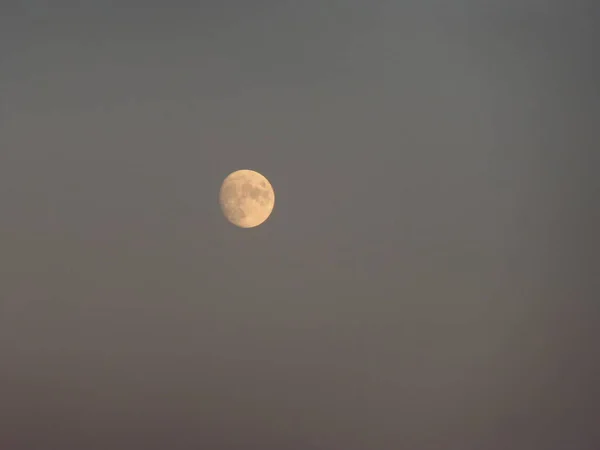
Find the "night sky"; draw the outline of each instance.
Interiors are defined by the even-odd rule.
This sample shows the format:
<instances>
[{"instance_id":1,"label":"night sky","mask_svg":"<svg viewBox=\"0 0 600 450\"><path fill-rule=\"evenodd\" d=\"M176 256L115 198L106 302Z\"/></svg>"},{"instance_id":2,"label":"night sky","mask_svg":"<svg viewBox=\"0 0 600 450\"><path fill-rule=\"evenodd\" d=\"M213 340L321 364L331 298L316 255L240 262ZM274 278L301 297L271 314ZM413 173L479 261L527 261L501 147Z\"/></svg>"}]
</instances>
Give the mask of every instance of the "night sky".
<instances>
[{"instance_id":1,"label":"night sky","mask_svg":"<svg viewBox=\"0 0 600 450\"><path fill-rule=\"evenodd\" d=\"M233 450L597 450L600 446L600 290L598 176L600 165L600 8L595 1L290 0L114 1L6 0L0 5L0 448L8 450ZM270 180L277 194L274 212L262 226L244 230L225 221L217 199L222 179L236 169L258 170Z\"/></svg>"}]
</instances>

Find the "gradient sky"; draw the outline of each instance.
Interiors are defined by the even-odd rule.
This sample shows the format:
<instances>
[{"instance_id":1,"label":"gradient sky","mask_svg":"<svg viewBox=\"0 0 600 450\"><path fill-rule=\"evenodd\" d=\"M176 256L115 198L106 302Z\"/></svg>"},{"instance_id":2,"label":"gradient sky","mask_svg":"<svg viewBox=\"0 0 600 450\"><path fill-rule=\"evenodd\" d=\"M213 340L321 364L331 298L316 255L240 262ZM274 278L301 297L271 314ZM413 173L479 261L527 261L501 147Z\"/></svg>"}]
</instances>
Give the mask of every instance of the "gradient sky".
<instances>
[{"instance_id":1,"label":"gradient sky","mask_svg":"<svg viewBox=\"0 0 600 450\"><path fill-rule=\"evenodd\" d=\"M596 450L600 444L598 229L597 181L600 113L599 10L594 1L360 0L144 2L12 0L0 6L0 448L10 450L252 449L303 450ZM277 195L274 213L262 227L244 231L225 222L218 205L219 184L227 174L242 167L259 171L271 180Z\"/></svg>"}]
</instances>

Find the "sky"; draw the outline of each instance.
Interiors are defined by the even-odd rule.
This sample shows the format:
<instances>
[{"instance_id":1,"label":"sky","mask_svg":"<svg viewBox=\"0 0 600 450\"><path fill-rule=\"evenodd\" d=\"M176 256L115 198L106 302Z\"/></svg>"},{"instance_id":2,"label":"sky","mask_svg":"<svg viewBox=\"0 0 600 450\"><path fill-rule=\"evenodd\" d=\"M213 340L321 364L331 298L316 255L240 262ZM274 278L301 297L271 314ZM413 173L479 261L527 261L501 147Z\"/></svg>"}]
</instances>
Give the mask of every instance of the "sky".
<instances>
[{"instance_id":1,"label":"sky","mask_svg":"<svg viewBox=\"0 0 600 450\"><path fill-rule=\"evenodd\" d=\"M600 64L598 53L600 8L593 1L461 0L199 1L8 0L0 6L0 445L9 450L125 449L432 450L596 450L600 444L599 261L600 209L597 202L600 137ZM226 222L218 205L222 179L239 168L259 171L271 181L277 198L273 214L262 226L244 231Z\"/></svg>"}]
</instances>

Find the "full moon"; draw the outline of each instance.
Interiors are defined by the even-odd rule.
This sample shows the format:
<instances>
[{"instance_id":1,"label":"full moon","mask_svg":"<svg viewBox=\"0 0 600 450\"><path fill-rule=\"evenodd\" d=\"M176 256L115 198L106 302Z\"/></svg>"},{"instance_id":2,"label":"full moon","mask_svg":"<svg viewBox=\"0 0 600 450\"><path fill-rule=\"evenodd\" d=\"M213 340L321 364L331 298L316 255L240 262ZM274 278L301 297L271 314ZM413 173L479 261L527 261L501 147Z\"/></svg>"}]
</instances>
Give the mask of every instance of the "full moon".
<instances>
[{"instance_id":1,"label":"full moon","mask_svg":"<svg viewBox=\"0 0 600 450\"><path fill-rule=\"evenodd\" d=\"M255 227L263 223L270 215L274 207L275 199L274 191L269 181L260 173L250 170L238 170L227 176L223 182L220 190L219 201L222 211L227 220L239 227L244 228L250 228Z\"/></svg>"}]
</instances>

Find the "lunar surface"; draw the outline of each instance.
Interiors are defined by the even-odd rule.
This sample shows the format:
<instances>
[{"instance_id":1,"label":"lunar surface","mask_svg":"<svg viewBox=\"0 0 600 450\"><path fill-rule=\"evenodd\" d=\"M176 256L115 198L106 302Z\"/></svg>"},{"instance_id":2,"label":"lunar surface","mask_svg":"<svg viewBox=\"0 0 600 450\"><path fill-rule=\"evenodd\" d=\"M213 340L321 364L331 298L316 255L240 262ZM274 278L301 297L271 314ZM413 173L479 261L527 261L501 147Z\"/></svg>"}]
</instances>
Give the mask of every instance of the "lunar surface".
<instances>
[{"instance_id":1,"label":"lunar surface","mask_svg":"<svg viewBox=\"0 0 600 450\"><path fill-rule=\"evenodd\" d=\"M270 183L264 176L257 172L250 170L239 170L227 176L223 182L220 191L219 200L222 211L227 220L241 228L250 228L255 227L263 223L270 215L274 207L275 198L274 191Z\"/></svg>"}]
</instances>

